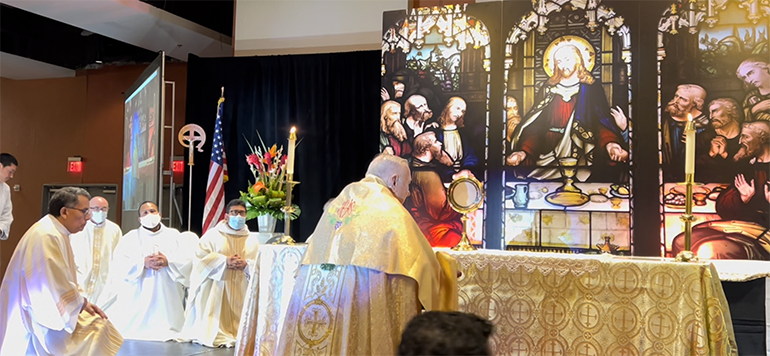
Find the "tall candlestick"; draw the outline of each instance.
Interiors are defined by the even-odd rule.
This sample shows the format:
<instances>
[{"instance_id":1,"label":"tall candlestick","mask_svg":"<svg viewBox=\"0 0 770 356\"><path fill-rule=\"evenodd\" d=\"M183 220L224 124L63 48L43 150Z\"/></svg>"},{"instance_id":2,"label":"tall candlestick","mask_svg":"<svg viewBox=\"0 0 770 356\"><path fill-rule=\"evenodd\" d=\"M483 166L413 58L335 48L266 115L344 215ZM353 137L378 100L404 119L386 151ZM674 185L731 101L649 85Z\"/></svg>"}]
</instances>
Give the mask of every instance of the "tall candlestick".
<instances>
[{"instance_id":1,"label":"tall candlestick","mask_svg":"<svg viewBox=\"0 0 770 356\"><path fill-rule=\"evenodd\" d=\"M288 155L286 167L286 173L290 175L294 173L295 150L296 142L296 128L292 126L290 133L288 151Z\"/></svg>"},{"instance_id":2,"label":"tall candlestick","mask_svg":"<svg viewBox=\"0 0 770 356\"><path fill-rule=\"evenodd\" d=\"M688 114L688 119L687 123L685 127L686 145L685 160L685 174L694 174L695 170L695 125L693 120L691 114Z\"/></svg>"}]
</instances>

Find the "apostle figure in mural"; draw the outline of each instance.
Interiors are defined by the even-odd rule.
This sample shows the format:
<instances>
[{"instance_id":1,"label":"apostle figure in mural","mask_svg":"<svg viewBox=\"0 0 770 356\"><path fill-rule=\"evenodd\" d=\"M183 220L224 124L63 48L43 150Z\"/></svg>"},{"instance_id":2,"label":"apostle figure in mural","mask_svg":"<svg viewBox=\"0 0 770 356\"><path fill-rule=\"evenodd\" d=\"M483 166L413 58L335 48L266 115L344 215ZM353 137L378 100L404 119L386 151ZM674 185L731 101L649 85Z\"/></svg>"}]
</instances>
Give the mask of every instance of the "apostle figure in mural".
<instances>
[{"instance_id":1,"label":"apostle figure in mural","mask_svg":"<svg viewBox=\"0 0 770 356\"><path fill-rule=\"evenodd\" d=\"M770 260L770 235L767 230L770 224L770 185L768 174L770 170L770 123L765 121L743 123L739 141L740 147L736 157L749 160L751 166L742 173L735 176L733 183L728 189L720 194L716 201L716 211L722 220L708 221L694 226L692 236L692 250L701 258ZM677 254L684 249L684 233L675 236L672 245L672 254Z\"/></svg>"},{"instance_id":2,"label":"apostle figure in mural","mask_svg":"<svg viewBox=\"0 0 770 356\"><path fill-rule=\"evenodd\" d=\"M697 157L696 162L700 169L696 170L696 181L729 182L737 172L736 163L737 165L736 154L741 146L740 139L742 116L742 111L736 100L729 98L718 98L708 103L708 111L710 118L710 125L701 133L696 135Z\"/></svg>"},{"instance_id":3,"label":"apostle figure in mural","mask_svg":"<svg viewBox=\"0 0 770 356\"><path fill-rule=\"evenodd\" d=\"M690 115L695 123L696 131L696 135L700 136L699 134L705 130L709 124L709 121L704 108L706 97L706 90L701 86L694 84L683 84L678 86L673 98L666 106L665 112L670 115L661 127L663 144L662 148L663 156L663 163L673 167L683 167L685 154L684 129ZM683 181L684 178L682 169L671 168L666 172L669 177L666 181Z\"/></svg>"},{"instance_id":4,"label":"apostle figure in mural","mask_svg":"<svg viewBox=\"0 0 770 356\"><path fill-rule=\"evenodd\" d=\"M395 101L389 100L382 104L381 108L380 125L380 152L385 152L396 155L400 157L407 157L411 154L412 148L407 138L407 135L401 122L401 104Z\"/></svg>"},{"instance_id":5,"label":"apostle figure in mural","mask_svg":"<svg viewBox=\"0 0 770 356\"><path fill-rule=\"evenodd\" d=\"M440 129L435 131L437 140L443 144L444 151L451 160L450 172L453 180L461 176L475 177L474 171L479 163L469 139L470 135L466 130L464 123L467 105L464 99L457 97L453 97L448 100L439 118Z\"/></svg>"},{"instance_id":6,"label":"apostle figure in mural","mask_svg":"<svg viewBox=\"0 0 770 356\"><path fill-rule=\"evenodd\" d=\"M404 122L403 126L406 132L408 142L411 143L415 137L424 131L430 128L436 128L438 126L435 120L431 120L433 113L428 104L427 100L422 95L412 95L406 100L404 108Z\"/></svg>"},{"instance_id":7,"label":"apostle figure in mural","mask_svg":"<svg viewBox=\"0 0 770 356\"><path fill-rule=\"evenodd\" d=\"M550 77L544 91L544 98L527 114L515 133L512 142L513 152L506 158L506 164L514 166L537 166L527 176L540 180L561 178L561 173L558 167L558 159L569 157L578 159L578 166L585 167L578 170L576 177L581 181L588 179L593 172L586 168L600 162L611 165L627 161L629 155L623 131L627 130L627 119L621 110L609 107L605 93L600 83L596 83L590 72L594 62L594 49L585 39L575 36L563 36L551 43L544 54L544 66Z\"/></svg>"},{"instance_id":8,"label":"apostle figure in mural","mask_svg":"<svg viewBox=\"0 0 770 356\"><path fill-rule=\"evenodd\" d=\"M506 119L506 139L509 144L511 143L516 127L521 123L521 117L519 113L518 102L515 97L510 95L506 95L505 107Z\"/></svg>"},{"instance_id":9,"label":"apostle figure in mural","mask_svg":"<svg viewBox=\"0 0 770 356\"><path fill-rule=\"evenodd\" d=\"M445 171L447 167L451 167L452 161L446 162L439 162L449 157L442 154L442 143L437 140L434 132L430 131L422 134L415 138L413 155L410 165L412 180L410 187L410 196L405 204L432 247L454 247L460 240L462 236L462 224L460 214L453 210L448 203L446 189L438 172Z\"/></svg>"},{"instance_id":10,"label":"apostle figure in mural","mask_svg":"<svg viewBox=\"0 0 770 356\"><path fill-rule=\"evenodd\" d=\"M746 121L770 121L770 66L766 60L764 61L754 58L750 58L743 61L739 66L736 72L739 79L743 80L748 88L748 91L743 102L743 106L745 111Z\"/></svg>"}]
</instances>

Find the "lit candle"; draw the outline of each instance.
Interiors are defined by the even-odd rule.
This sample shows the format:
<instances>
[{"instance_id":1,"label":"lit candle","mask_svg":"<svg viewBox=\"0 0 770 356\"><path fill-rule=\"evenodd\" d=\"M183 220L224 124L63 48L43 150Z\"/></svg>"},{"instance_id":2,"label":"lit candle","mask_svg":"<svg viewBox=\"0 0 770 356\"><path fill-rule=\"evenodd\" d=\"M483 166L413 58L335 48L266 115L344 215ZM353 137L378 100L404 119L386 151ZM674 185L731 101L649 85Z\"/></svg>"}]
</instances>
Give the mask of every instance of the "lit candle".
<instances>
[{"instance_id":1,"label":"lit candle","mask_svg":"<svg viewBox=\"0 0 770 356\"><path fill-rule=\"evenodd\" d=\"M294 173L295 148L296 144L296 128L292 126L290 133L288 151L288 155L286 167L286 172L290 175Z\"/></svg>"},{"instance_id":2,"label":"lit candle","mask_svg":"<svg viewBox=\"0 0 770 356\"><path fill-rule=\"evenodd\" d=\"M688 121L685 127L686 145L686 149L685 174L694 174L695 170L695 164L694 166L695 156L695 127L691 114L688 114Z\"/></svg>"}]
</instances>

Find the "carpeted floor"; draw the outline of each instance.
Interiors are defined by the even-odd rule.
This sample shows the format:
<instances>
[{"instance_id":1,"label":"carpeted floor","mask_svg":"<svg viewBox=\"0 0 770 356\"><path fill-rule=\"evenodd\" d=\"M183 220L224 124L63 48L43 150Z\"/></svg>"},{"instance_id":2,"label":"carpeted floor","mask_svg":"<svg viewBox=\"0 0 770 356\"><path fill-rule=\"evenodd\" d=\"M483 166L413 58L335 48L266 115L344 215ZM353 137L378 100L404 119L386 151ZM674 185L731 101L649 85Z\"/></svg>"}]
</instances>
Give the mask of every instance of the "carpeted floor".
<instances>
[{"instance_id":1,"label":"carpeted floor","mask_svg":"<svg viewBox=\"0 0 770 356\"><path fill-rule=\"evenodd\" d=\"M196 344L188 343L166 342L143 341L133 340L125 340L118 353L117 356L191 356L197 355L208 356L232 356L234 353L234 348L209 348Z\"/></svg>"}]
</instances>

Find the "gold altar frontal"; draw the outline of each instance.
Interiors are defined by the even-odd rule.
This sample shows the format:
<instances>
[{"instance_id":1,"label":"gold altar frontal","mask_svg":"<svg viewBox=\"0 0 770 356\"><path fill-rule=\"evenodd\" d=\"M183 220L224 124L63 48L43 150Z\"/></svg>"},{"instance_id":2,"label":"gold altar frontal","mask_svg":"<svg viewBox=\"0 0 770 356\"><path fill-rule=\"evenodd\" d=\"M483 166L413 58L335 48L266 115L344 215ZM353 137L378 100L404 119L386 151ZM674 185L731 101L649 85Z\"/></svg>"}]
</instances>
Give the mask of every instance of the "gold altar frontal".
<instances>
[{"instance_id":1,"label":"gold altar frontal","mask_svg":"<svg viewBox=\"0 0 770 356\"><path fill-rule=\"evenodd\" d=\"M551 356L576 355L584 356L613 355L634 356L671 355L738 355L728 306L716 269L709 263L679 263L660 258L625 258L608 256L574 255L480 250L472 252L452 252L464 274L459 281L459 305L461 310L489 318L496 330L491 339L495 354L516 356L535 355Z\"/></svg>"},{"instance_id":2,"label":"gold altar frontal","mask_svg":"<svg viewBox=\"0 0 770 356\"><path fill-rule=\"evenodd\" d=\"M463 275L459 281L459 309L488 318L496 327L490 341L495 355L529 356L615 356L738 355L729 309L716 268L708 262L680 263L661 258L633 258L591 255L574 255L486 250L464 252L436 249L448 252L457 259ZM306 245L299 244L291 246L261 246L257 263L248 287L234 355L274 355L299 264Z\"/></svg>"}]
</instances>

